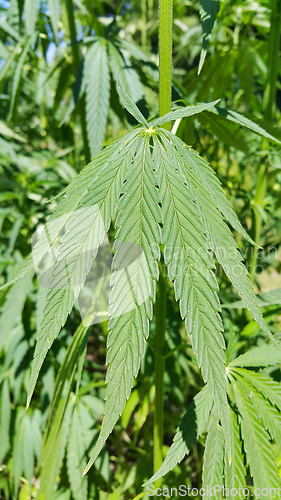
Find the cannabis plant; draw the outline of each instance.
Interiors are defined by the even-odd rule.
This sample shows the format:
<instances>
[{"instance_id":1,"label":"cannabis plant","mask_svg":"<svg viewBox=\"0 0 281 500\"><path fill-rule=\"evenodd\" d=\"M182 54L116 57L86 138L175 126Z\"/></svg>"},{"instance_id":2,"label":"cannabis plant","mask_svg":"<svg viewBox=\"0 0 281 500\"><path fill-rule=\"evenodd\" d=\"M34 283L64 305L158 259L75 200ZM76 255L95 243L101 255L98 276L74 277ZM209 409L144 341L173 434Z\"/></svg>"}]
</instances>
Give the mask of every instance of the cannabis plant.
<instances>
[{"instance_id":1,"label":"cannabis plant","mask_svg":"<svg viewBox=\"0 0 281 500\"><path fill-rule=\"evenodd\" d=\"M181 461L201 435L207 430L203 475L203 487L224 486L227 498L244 498L248 465L255 486L266 499L278 494L280 482L270 443L271 438L280 443L281 385L262 374L249 370L250 367L281 363L279 336L273 336L261 313L246 269L229 225L256 246L239 221L213 169L201 156L175 134L177 128L170 123L202 113L221 114L231 121L247 127L269 140L276 140L267 131L237 113L222 110L215 102L171 109L172 29L172 5L170 0L161 0L159 13L160 89L160 117L148 122L125 90L121 80L118 86L119 99L139 125L102 151L74 180L61 195L59 203L33 247L32 255L11 284L30 275L34 266L38 269L44 258L53 255L44 307L33 362L27 402L29 406L43 362L78 298L112 223L116 231L114 239L107 344L107 367L104 415L100 432L90 460L84 470L86 474L96 460L124 409L145 353L155 304L156 331L154 344L155 366L154 475L147 484L161 484L159 479ZM164 271L166 267L169 281L173 283L175 297L205 385L188 408L165 460L162 465L163 421L163 394L165 325L167 280ZM84 360L88 326L93 320L93 310L89 306L85 320L75 333L57 378L41 454L41 464L51 459L51 449L58 449L62 423L73 409L74 402L70 395L76 373L79 382ZM273 342L235 359L230 341L226 351L215 267L216 263L220 265L255 320ZM213 0L209 22L205 21L205 33L200 69L203 64L218 2ZM213 489L211 495L202 492L204 497L221 498L221 492ZM206 2L202 1L202 8L208 18ZM94 50L105 50L99 41ZM78 427L79 419L76 413L74 426ZM66 384L67 391L61 399Z\"/></svg>"}]
</instances>

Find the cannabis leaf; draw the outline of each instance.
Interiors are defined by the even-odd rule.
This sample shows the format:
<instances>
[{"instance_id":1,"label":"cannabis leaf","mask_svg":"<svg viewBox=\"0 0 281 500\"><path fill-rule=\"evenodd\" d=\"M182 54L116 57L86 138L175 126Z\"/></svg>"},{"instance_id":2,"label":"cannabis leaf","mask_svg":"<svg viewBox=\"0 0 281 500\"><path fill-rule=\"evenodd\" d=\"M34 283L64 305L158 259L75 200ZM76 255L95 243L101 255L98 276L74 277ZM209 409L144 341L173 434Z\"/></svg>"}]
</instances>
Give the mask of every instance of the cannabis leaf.
<instances>
[{"instance_id":1,"label":"cannabis leaf","mask_svg":"<svg viewBox=\"0 0 281 500\"><path fill-rule=\"evenodd\" d=\"M280 488L280 480L277 467L275 463L273 452L269 440L269 436L255 412L252 402L247 393L247 387L241 380L233 382L233 386L240 416L240 424L245 448L250 467L250 471L254 481L255 486L259 488L266 488L268 493L264 498L271 498L270 489Z\"/></svg>"},{"instance_id":2,"label":"cannabis leaf","mask_svg":"<svg viewBox=\"0 0 281 500\"><path fill-rule=\"evenodd\" d=\"M123 105L127 110L136 120L138 122L143 125L143 126L148 128L149 127L148 123L136 105L122 87L119 81L117 81L117 88L120 98L121 102Z\"/></svg>"},{"instance_id":3,"label":"cannabis leaf","mask_svg":"<svg viewBox=\"0 0 281 500\"><path fill-rule=\"evenodd\" d=\"M232 453L228 460L225 460L225 484L228 491L227 499L232 500L237 498L242 499L244 498L242 491L246 484L246 471L245 469L242 451L242 446L239 427L236 413L229 407L231 426L231 437L230 437L232 444Z\"/></svg>"},{"instance_id":4,"label":"cannabis leaf","mask_svg":"<svg viewBox=\"0 0 281 500\"><path fill-rule=\"evenodd\" d=\"M279 347L276 341L265 322L259 309L252 285L248 277L248 273L245 267L242 263L242 258L237 249L237 245L228 227L224 222L222 215L229 221L234 228L250 241L251 240L239 222L235 213L229 203L214 173L205 161L172 134L167 131L165 133L174 144L178 153L178 169L194 189L194 194L197 198L208 237L209 245L221 265L240 295L246 306L252 314L254 318L275 344ZM208 190L210 196L206 195Z\"/></svg>"},{"instance_id":5,"label":"cannabis leaf","mask_svg":"<svg viewBox=\"0 0 281 500\"><path fill-rule=\"evenodd\" d=\"M121 86L131 98L133 102L137 102L143 98L143 93L141 81L139 76L137 72L132 66L130 61L123 52L120 51L120 47L109 40L108 43L109 59L111 67L112 76L116 83L117 83L119 79Z\"/></svg>"},{"instance_id":6,"label":"cannabis leaf","mask_svg":"<svg viewBox=\"0 0 281 500\"><path fill-rule=\"evenodd\" d=\"M245 380L265 398L273 405L277 407L280 412L281 410L281 384L275 381L270 377L267 376L262 373L258 373L250 370L246 370L241 368L230 368L230 374L234 373L236 377L240 377L240 379Z\"/></svg>"},{"instance_id":7,"label":"cannabis leaf","mask_svg":"<svg viewBox=\"0 0 281 500\"><path fill-rule=\"evenodd\" d=\"M253 367L258 367L273 366L281 363L281 351L275 345L269 344L265 344L250 350L234 359L228 366Z\"/></svg>"},{"instance_id":8,"label":"cannabis leaf","mask_svg":"<svg viewBox=\"0 0 281 500\"><path fill-rule=\"evenodd\" d=\"M217 499L221 499L221 491L216 487L223 485L223 462L222 458L224 455L224 443L222 427L219 422L219 415L215 408L214 409L209 421L208 432L206 442L203 466L203 483L204 493L203 498L204 500L208 498Z\"/></svg>"},{"instance_id":9,"label":"cannabis leaf","mask_svg":"<svg viewBox=\"0 0 281 500\"><path fill-rule=\"evenodd\" d=\"M100 164L100 156L77 177L73 194L71 187L64 196L67 200L70 196L70 202L62 201L56 213L50 218L48 234L44 234L38 241L34 248L36 262L45 255L51 245L47 242L53 243L65 225L65 233L60 244L57 259L51 276L33 361L30 385L27 402L28 407L43 362L47 352L64 324L83 285L91 266L91 263L103 241L111 219L115 216L119 194L129 161L130 155L134 154L135 142L135 131L128 138L130 146L119 147L120 143L115 144L110 150L111 155L108 159L106 154ZM97 166L101 167L100 171L96 172ZM99 177L102 171L104 178Z\"/></svg>"},{"instance_id":10,"label":"cannabis leaf","mask_svg":"<svg viewBox=\"0 0 281 500\"><path fill-rule=\"evenodd\" d=\"M230 121L240 125L247 128L253 132L257 134L273 141L280 144L281 142L274 136L267 131L266 128L270 128L267 123L262 123L263 127L256 123L252 120L237 112L231 110L227 110L216 106L212 107L214 108L210 108L210 112L218 116L223 117Z\"/></svg>"},{"instance_id":11,"label":"cannabis leaf","mask_svg":"<svg viewBox=\"0 0 281 500\"><path fill-rule=\"evenodd\" d=\"M108 348L107 364L109 365L106 378L107 387L105 397L105 414L100 435L91 459L85 471L87 472L98 455L117 420L121 414L130 395L134 377L138 374L141 359L144 355L146 342L149 332L149 322L152 318L152 305L155 298L155 284L158 277L158 267L157 262L160 258L160 252L159 247L161 240L159 223L162 219L159 203L160 199L152 166L152 162L150 154L149 135L147 135L141 144L127 174L120 203L118 207L119 213L116 221L117 233L115 242L116 252L113 263L114 273L111 280L112 290L110 298Z\"/></svg>"},{"instance_id":12,"label":"cannabis leaf","mask_svg":"<svg viewBox=\"0 0 281 500\"><path fill-rule=\"evenodd\" d=\"M200 12L202 23L203 38L199 64L198 71L198 75L201 72L205 59L209 42L214 24L215 22L216 16L219 11L220 7L220 0L200 0Z\"/></svg>"},{"instance_id":13,"label":"cannabis leaf","mask_svg":"<svg viewBox=\"0 0 281 500\"><path fill-rule=\"evenodd\" d=\"M218 286L214 271L213 252L258 324L273 338L260 313L253 290L241 257L225 219L247 239L251 240L240 223L211 167L198 155L172 134L159 126L168 121L210 109L213 103L175 110L158 120L150 127L138 108L118 82L120 99L129 112L140 122L140 126L110 146L88 165L66 190L33 250L34 261L37 266L43 257L52 249L55 261L52 269L33 362L27 405L30 401L44 358L65 322L83 286L88 273L113 219L117 216L115 224L117 231L114 244L113 270L109 303L109 324L105 408L101 431L85 473L94 462L122 412L130 395L134 377L138 375L141 359L144 355L153 308L160 255L160 245L164 246L164 259L170 279L174 284L175 296L179 303L181 317L185 320L186 331L189 336L204 380L213 399L214 407L208 435L206 456L210 457L210 446L214 441L221 451L224 436L226 468L232 466L232 460L239 462L239 450L231 441L230 436L237 436L236 427L228 407L223 327L220 315L221 307L217 293ZM180 446L180 456L190 448L188 444L182 447L182 437L177 437L164 469L174 462L174 449ZM218 462L215 476L210 470L207 457L204 474L205 480L216 481L222 474L222 467ZM105 65L104 47L96 42L94 52L101 63ZM21 276L29 270L30 262L21 272ZM233 472L232 468L225 473L228 478Z\"/></svg>"},{"instance_id":14,"label":"cannabis leaf","mask_svg":"<svg viewBox=\"0 0 281 500\"><path fill-rule=\"evenodd\" d=\"M103 140L107 121L109 102L110 80L109 67L107 51L107 47L105 41L97 40L88 51L85 62L86 103L87 125L87 131L92 158L102 149Z\"/></svg>"},{"instance_id":15,"label":"cannabis leaf","mask_svg":"<svg viewBox=\"0 0 281 500\"><path fill-rule=\"evenodd\" d=\"M163 217L163 228L164 260L168 267L169 279L174 282L176 300L179 300L181 316L185 321L187 334L191 335L193 348L196 354L199 367L202 368L203 377L205 382L210 382L210 390L219 404L226 404L225 390L226 386L224 343L222 323L217 313L221 310L216 291L218 287L213 271L214 263L209 251L204 225L200 223L200 216L193 193L187 189L184 178L174 169L177 165L174 151L169 143L165 141L165 149L158 138L165 138L164 133L159 131L154 143L154 159L162 203Z\"/></svg>"}]
</instances>

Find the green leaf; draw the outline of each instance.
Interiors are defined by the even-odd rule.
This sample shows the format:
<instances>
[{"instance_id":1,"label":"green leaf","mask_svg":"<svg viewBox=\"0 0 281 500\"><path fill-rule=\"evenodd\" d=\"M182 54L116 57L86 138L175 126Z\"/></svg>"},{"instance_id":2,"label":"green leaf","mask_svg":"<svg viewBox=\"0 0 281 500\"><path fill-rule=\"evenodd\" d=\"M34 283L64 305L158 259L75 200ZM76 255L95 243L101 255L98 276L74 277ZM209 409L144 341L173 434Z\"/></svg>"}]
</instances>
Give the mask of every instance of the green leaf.
<instances>
[{"instance_id":1,"label":"green leaf","mask_svg":"<svg viewBox=\"0 0 281 500\"><path fill-rule=\"evenodd\" d=\"M250 398L252 402L254 408L259 418L269 433L271 437L281 449L281 413L257 392L251 390Z\"/></svg>"},{"instance_id":2,"label":"green leaf","mask_svg":"<svg viewBox=\"0 0 281 500\"><path fill-rule=\"evenodd\" d=\"M36 0L25 0L24 7L24 14L25 26L26 34L29 35L33 35L33 34L35 30L37 18L37 4Z\"/></svg>"},{"instance_id":3,"label":"green leaf","mask_svg":"<svg viewBox=\"0 0 281 500\"><path fill-rule=\"evenodd\" d=\"M3 67L0 72L0 81L3 81L7 74L15 59L17 59L19 51L21 47L22 46L18 43L5 61L5 63Z\"/></svg>"},{"instance_id":4,"label":"green leaf","mask_svg":"<svg viewBox=\"0 0 281 500\"><path fill-rule=\"evenodd\" d=\"M149 128L148 122L146 120L136 105L130 97L126 92L119 82L118 80L117 82L117 89L120 99L120 100L123 105L127 110L136 120L138 122L144 126L144 127Z\"/></svg>"},{"instance_id":5,"label":"green leaf","mask_svg":"<svg viewBox=\"0 0 281 500\"><path fill-rule=\"evenodd\" d=\"M281 288L276 288L278 289L270 290L271 291L261 293L257 298L257 302L260 308L261 307L266 307L270 305L281 305ZM236 301L228 304L224 304L223 307L230 309L237 309L246 307L244 303L241 301Z\"/></svg>"},{"instance_id":6,"label":"green leaf","mask_svg":"<svg viewBox=\"0 0 281 500\"><path fill-rule=\"evenodd\" d=\"M235 377L237 375L248 382L259 392L273 405L275 405L281 412L281 384L275 381L271 378L263 374L252 371L239 368L231 368L231 373L232 371L235 373Z\"/></svg>"},{"instance_id":7,"label":"green leaf","mask_svg":"<svg viewBox=\"0 0 281 500\"><path fill-rule=\"evenodd\" d=\"M196 176L203 193L207 191L211 195L211 199L224 217L232 226L235 229L251 243L254 243L241 224L226 195L217 176L211 166L195 151L184 143L176 136L166 131L162 131L167 135L168 140L173 144L180 155L179 161L183 168L185 177Z\"/></svg>"},{"instance_id":8,"label":"green leaf","mask_svg":"<svg viewBox=\"0 0 281 500\"><path fill-rule=\"evenodd\" d=\"M281 288L276 288L276 289L261 293L260 296L261 300L263 301L265 306L268 305L281 305Z\"/></svg>"},{"instance_id":9,"label":"green leaf","mask_svg":"<svg viewBox=\"0 0 281 500\"><path fill-rule=\"evenodd\" d=\"M230 223L230 224L249 240L251 240L239 222L236 215L225 196L221 187L211 168L192 150L186 146L177 138L167 131L164 131L165 135L176 145L180 157L175 159L178 165L178 169L190 187L193 188L194 195L197 199L203 222L208 238L209 247L213 250L217 259L256 321L278 348L277 342L264 320L257 303L252 284L248 276L248 271L242 262L242 258L237 248L237 244L233 238L230 229L223 220L222 213Z\"/></svg>"},{"instance_id":10,"label":"green leaf","mask_svg":"<svg viewBox=\"0 0 281 500\"><path fill-rule=\"evenodd\" d=\"M210 103L205 103L192 106L182 107L179 108L174 110L159 118L158 118L154 124L154 126L159 126L164 124L170 121L175 120L186 117L195 115L215 106L215 104L219 102L219 99Z\"/></svg>"},{"instance_id":11,"label":"green leaf","mask_svg":"<svg viewBox=\"0 0 281 500\"><path fill-rule=\"evenodd\" d=\"M155 283L158 278L158 268L157 261L160 257L160 251L159 246L161 241L160 232L161 213L159 205L160 200L153 171L152 160L150 154L149 135L140 144L126 178L126 182L122 189L123 195L120 200L116 225L118 229L114 246L116 250L113 263L114 272L111 281L112 288L109 301L109 332L107 342L108 352L106 362L108 366L106 381L107 385L105 396L106 400L101 432L90 461L84 471L87 472L97 457L123 410L131 392L134 377L138 374L140 363L145 351L146 341L149 331L149 321L152 317L152 302L155 298Z\"/></svg>"},{"instance_id":12,"label":"green leaf","mask_svg":"<svg viewBox=\"0 0 281 500\"><path fill-rule=\"evenodd\" d=\"M85 60L85 78L86 100L86 111L87 131L91 154L93 158L101 151L103 144L106 129L109 101L110 82L109 67L106 42L97 40L88 51Z\"/></svg>"},{"instance_id":13,"label":"green leaf","mask_svg":"<svg viewBox=\"0 0 281 500\"><path fill-rule=\"evenodd\" d=\"M191 448L197 441L203 432L208 421L213 404L211 393L206 385L195 397L191 404L188 406L187 411L183 418L175 436L173 442L161 467L151 479L145 483L145 487L153 483L158 479L162 477L175 467L179 463L182 461L185 456L189 454Z\"/></svg>"},{"instance_id":14,"label":"green leaf","mask_svg":"<svg viewBox=\"0 0 281 500\"><path fill-rule=\"evenodd\" d=\"M77 365L80 359L81 353L84 349L87 339L87 327L84 327L82 323L77 329L73 337L72 341L68 347L64 360L60 367L56 380L49 411L47 423L40 458L40 462L44 464L52 450L61 426L64 420L66 410L77 369Z\"/></svg>"},{"instance_id":15,"label":"green leaf","mask_svg":"<svg viewBox=\"0 0 281 500\"><path fill-rule=\"evenodd\" d=\"M151 57L143 52L140 46L135 43L131 40L127 40L120 38L119 40L121 48L123 53L129 53L132 57L138 61L142 61L142 70L146 72L151 79L156 83L159 84L159 69L157 65L152 61Z\"/></svg>"},{"instance_id":16,"label":"green leaf","mask_svg":"<svg viewBox=\"0 0 281 500\"><path fill-rule=\"evenodd\" d=\"M84 168L80 174L65 190L58 206L54 213L50 217L47 222L44 230L39 236L32 249L32 254L27 258L26 262L15 277L9 282L1 286L0 290L4 289L22 279L35 267L39 266L43 258L50 252L53 245L62 231L64 227L71 218L73 212L81 199L96 179L95 174L99 169L102 170L107 168L113 160L115 152L118 156L120 147L128 142L135 136L134 132L126 135L109 146Z\"/></svg>"},{"instance_id":17,"label":"green leaf","mask_svg":"<svg viewBox=\"0 0 281 500\"><path fill-rule=\"evenodd\" d=\"M225 117L218 114L211 113L207 111L201 113L198 118L200 122L207 130L212 136L216 136L218 140L228 145L233 147L246 153L248 152L248 146L244 136L243 132L240 128L239 124L232 122Z\"/></svg>"},{"instance_id":18,"label":"green leaf","mask_svg":"<svg viewBox=\"0 0 281 500\"><path fill-rule=\"evenodd\" d=\"M281 350L274 345L270 344L265 344L265 345L251 349L245 353L239 356L230 363L230 366L251 367L272 366L281 363Z\"/></svg>"},{"instance_id":19,"label":"green leaf","mask_svg":"<svg viewBox=\"0 0 281 500\"><path fill-rule=\"evenodd\" d=\"M21 142L26 143L26 139L24 138L20 135L14 132L11 128L7 126L7 124L2 121L0 121L0 134L10 138L12 138L16 140Z\"/></svg>"},{"instance_id":20,"label":"green leaf","mask_svg":"<svg viewBox=\"0 0 281 500\"><path fill-rule=\"evenodd\" d=\"M209 249L204 227L200 218L200 214L192 192L187 189L184 179L177 171L177 162L174 149L161 132L157 133L165 143L165 150L158 139L154 141L155 165L160 192L163 215L163 229L164 259L168 269L169 279L174 282L175 296L179 301L181 317L185 320L187 334L191 336L193 349L196 354L198 366L201 368L204 381L209 382L210 390L220 408L226 405L225 345L222 333L223 328L221 319L219 315L220 305L216 291L219 288L213 271L214 265Z\"/></svg>"},{"instance_id":21,"label":"green leaf","mask_svg":"<svg viewBox=\"0 0 281 500\"><path fill-rule=\"evenodd\" d=\"M236 351L236 342L237 344L236 336L235 334L233 325L231 321L229 321L229 333L227 345L226 354L226 364L228 365L233 359L235 355Z\"/></svg>"},{"instance_id":22,"label":"green leaf","mask_svg":"<svg viewBox=\"0 0 281 500\"><path fill-rule=\"evenodd\" d=\"M115 215L121 187L135 149L134 132L128 136L128 144L118 148L119 142L111 149L109 157L105 154L100 156L93 162L75 179L73 187L74 196L71 200L70 189L64 197L70 197L70 206L63 199L57 210L57 217L50 218L51 243L65 224L65 232L62 238L55 264L52 271L40 328L35 351L27 400L28 408L41 367L48 350L51 346L65 322L81 289L90 270L92 261L95 257L99 247L103 242L105 235L109 228L110 222ZM46 241L50 249L48 241L49 236L47 233L38 243L36 260L46 253ZM74 211L66 212L68 205ZM98 165L99 169L95 169Z\"/></svg>"},{"instance_id":23,"label":"green leaf","mask_svg":"<svg viewBox=\"0 0 281 500\"><path fill-rule=\"evenodd\" d=\"M55 37L56 38L57 38L58 32L58 26L60 18L60 4L58 1L54 0L48 0L48 5L50 12L50 17L53 30Z\"/></svg>"},{"instance_id":24,"label":"green leaf","mask_svg":"<svg viewBox=\"0 0 281 500\"><path fill-rule=\"evenodd\" d=\"M21 267L19 271L14 278L0 287L0 291L5 289L16 283L27 276L34 268L33 260L31 254L26 260L22 267Z\"/></svg>"},{"instance_id":25,"label":"green leaf","mask_svg":"<svg viewBox=\"0 0 281 500\"><path fill-rule=\"evenodd\" d=\"M209 498L219 500L222 496L220 488L222 488L223 483L224 447L223 431L219 423L219 416L215 408L214 408L209 422L208 431L206 442L203 466L203 476L202 474L203 486L205 492L202 499L205 500Z\"/></svg>"},{"instance_id":26,"label":"green leaf","mask_svg":"<svg viewBox=\"0 0 281 500\"><path fill-rule=\"evenodd\" d=\"M40 488L38 492L38 496L39 500L43 496L44 500L53 500L54 496L54 491L57 486L57 478L59 474L65 453L65 452L72 413L75 401L75 396L73 395L68 404L64 421L62 426L61 426L53 447L52 452L48 457L41 469L39 477L40 479Z\"/></svg>"},{"instance_id":27,"label":"green leaf","mask_svg":"<svg viewBox=\"0 0 281 500\"><path fill-rule=\"evenodd\" d=\"M12 90L10 102L10 108L9 112L8 121L10 120L13 113L16 97L19 87L20 81L22 76L23 66L29 50L31 46L35 41L37 37L36 33L29 37L28 37L22 49L22 51L17 63L13 77Z\"/></svg>"},{"instance_id":28,"label":"green leaf","mask_svg":"<svg viewBox=\"0 0 281 500\"><path fill-rule=\"evenodd\" d=\"M135 69L131 66L130 62L118 49L115 45L109 41L108 44L110 65L111 65L112 76L116 82L119 80L120 85L124 90L131 98L135 103L143 98L143 94L141 82L138 74Z\"/></svg>"},{"instance_id":29,"label":"green leaf","mask_svg":"<svg viewBox=\"0 0 281 500\"><path fill-rule=\"evenodd\" d=\"M20 36L18 32L4 19L1 19L1 24L0 29L2 30L13 38L17 41L21 40L20 39Z\"/></svg>"},{"instance_id":30,"label":"green leaf","mask_svg":"<svg viewBox=\"0 0 281 500\"><path fill-rule=\"evenodd\" d=\"M267 490L268 494L263 496L263 498L271 499L270 488L280 488L280 480L271 445L269 441L269 437L262 425L256 414L252 404L245 390L245 386L234 380L232 386L234 389L235 397L240 415L240 422L243 440L246 453L250 468L251 475L253 478L254 486L258 488Z\"/></svg>"},{"instance_id":31,"label":"green leaf","mask_svg":"<svg viewBox=\"0 0 281 500\"><path fill-rule=\"evenodd\" d=\"M200 56L199 66L198 71L198 75L201 72L207 52L207 50L212 31L216 18L217 13L219 12L220 6L220 0L200 0L200 14L202 22L203 39L202 44L202 48Z\"/></svg>"},{"instance_id":32,"label":"green leaf","mask_svg":"<svg viewBox=\"0 0 281 500\"><path fill-rule=\"evenodd\" d=\"M225 117L229 120L233 122L237 123L249 129L253 132L258 134L280 144L281 144L279 140L269 133L263 128L257 124L253 121L247 118L239 113L214 106L210 111L213 113L218 114Z\"/></svg>"},{"instance_id":33,"label":"green leaf","mask_svg":"<svg viewBox=\"0 0 281 500\"><path fill-rule=\"evenodd\" d=\"M0 321L0 351L8 340L15 327L21 320L22 313L27 296L31 290L32 286L32 281L34 272L29 272L22 280L12 286L8 292L3 306Z\"/></svg>"},{"instance_id":34,"label":"green leaf","mask_svg":"<svg viewBox=\"0 0 281 500\"><path fill-rule=\"evenodd\" d=\"M67 470L73 496L75 500L87 500L88 497L87 476L81 477L86 464L85 453L86 452L83 441L81 438L81 430L84 424L79 412L79 405L77 405L73 411L69 435L67 450Z\"/></svg>"},{"instance_id":35,"label":"green leaf","mask_svg":"<svg viewBox=\"0 0 281 500\"><path fill-rule=\"evenodd\" d=\"M244 499L244 495L240 492L246 487L246 474L243 457L242 450L242 446L239 428L236 415L234 411L229 407L231 426L231 432L232 452L229 458L229 460L225 459L225 485L229 492L229 495L226 495L227 500ZM234 492L237 491L237 494Z\"/></svg>"},{"instance_id":36,"label":"green leaf","mask_svg":"<svg viewBox=\"0 0 281 500\"><path fill-rule=\"evenodd\" d=\"M28 480L29 484L31 484L34 468L34 457L32 443L32 431L29 412L27 413L22 409L19 408L18 418L16 428L16 432L13 449L13 465L14 487L15 495L18 489L21 474L23 473L25 478Z\"/></svg>"}]
</instances>

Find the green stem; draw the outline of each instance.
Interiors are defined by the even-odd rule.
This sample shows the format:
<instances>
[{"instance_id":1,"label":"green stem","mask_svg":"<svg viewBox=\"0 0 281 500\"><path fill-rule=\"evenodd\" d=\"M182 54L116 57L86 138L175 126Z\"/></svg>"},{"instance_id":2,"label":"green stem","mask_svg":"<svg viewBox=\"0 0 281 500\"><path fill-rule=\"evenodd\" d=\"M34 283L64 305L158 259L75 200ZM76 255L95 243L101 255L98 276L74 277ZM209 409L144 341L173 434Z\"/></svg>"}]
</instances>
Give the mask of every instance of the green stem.
<instances>
[{"instance_id":1,"label":"green stem","mask_svg":"<svg viewBox=\"0 0 281 500\"><path fill-rule=\"evenodd\" d=\"M154 348L155 352L155 401L154 424L154 451L153 455L154 461L154 474L161 467L163 460L163 456L162 452L164 429L163 423L164 419L164 381L165 359L163 353L165 342L166 309L167 300L166 291L166 281L161 269L159 281L157 285L157 296L155 309L156 317L156 329L155 344ZM160 479L154 483L156 488L161 485L161 479Z\"/></svg>"},{"instance_id":2,"label":"green stem","mask_svg":"<svg viewBox=\"0 0 281 500\"><path fill-rule=\"evenodd\" d=\"M155 402L154 425L154 441L153 460L154 474L161 467L163 460L162 450L164 430L163 426L164 416L164 379L165 359L163 354L165 342L165 335L166 315L167 299L166 280L161 266L160 269L160 278L157 287L156 303L155 307L156 317L155 360ZM162 116L171 110L172 88L172 33L173 11L173 0L159 0L159 114ZM160 479L155 482L155 488L160 487L162 480ZM169 122L165 128L170 130L171 126Z\"/></svg>"},{"instance_id":3,"label":"green stem","mask_svg":"<svg viewBox=\"0 0 281 500\"><path fill-rule=\"evenodd\" d=\"M159 111L160 117L171 111L172 93L172 33L173 11L173 0L159 0ZM171 125L167 123L165 128L171 129Z\"/></svg>"},{"instance_id":4,"label":"green stem","mask_svg":"<svg viewBox=\"0 0 281 500\"><path fill-rule=\"evenodd\" d=\"M264 116L267 121L271 121L272 119L274 109L276 94L277 76L279 57L280 36L281 22L281 4L280 0L272 0L271 19L271 25L269 37L268 52L268 68L267 81L264 96ZM258 244L260 243L260 239L262 226L262 221L261 210L263 209L268 179L267 164L266 158L262 158L262 163L259 169L256 188L256 194L254 200L254 229L253 233L254 241ZM253 284L255 280L255 273L257 262L258 248L254 247L252 257L250 261L250 277ZM267 149L266 141L264 139L262 149Z\"/></svg>"},{"instance_id":5,"label":"green stem","mask_svg":"<svg viewBox=\"0 0 281 500\"><path fill-rule=\"evenodd\" d=\"M70 39L71 43L73 60L74 69L75 73L77 72L80 62L79 45L78 47L76 30L74 16L74 11L73 0L64 0L63 5L63 17L66 34ZM86 121L85 102L85 98L83 95L78 102L78 110L80 118L81 124L81 128L84 150L85 157L86 163L90 162L91 158L88 140L87 136Z\"/></svg>"}]
</instances>

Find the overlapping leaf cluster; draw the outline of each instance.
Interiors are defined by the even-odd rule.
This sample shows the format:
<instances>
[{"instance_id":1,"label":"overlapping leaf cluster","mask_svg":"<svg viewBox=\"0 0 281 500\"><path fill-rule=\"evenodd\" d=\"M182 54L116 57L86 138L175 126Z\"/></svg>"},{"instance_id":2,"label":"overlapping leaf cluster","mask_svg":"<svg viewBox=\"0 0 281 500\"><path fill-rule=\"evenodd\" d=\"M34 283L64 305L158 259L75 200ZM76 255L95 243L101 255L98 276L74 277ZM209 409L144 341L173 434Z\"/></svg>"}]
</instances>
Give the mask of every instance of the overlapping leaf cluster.
<instances>
[{"instance_id":1,"label":"overlapping leaf cluster","mask_svg":"<svg viewBox=\"0 0 281 500\"><path fill-rule=\"evenodd\" d=\"M157 120L150 126L125 91L119 88L121 99L128 110L142 125L114 143L88 165L69 187L47 225L48 231L42 234L33 250L33 259L37 265L64 229L49 284L34 357L28 400L29 404L44 358L65 322L83 286L99 247L103 241L112 219L117 215L115 248L109 305L109 325L106 388L104 417L100 434L87 470L97 457L124 408L145 352L146 340L149 334L149 322L152 318L160 253L160 245L164 245L164 257L170 280L174 282L175 296L195 353L214 406L209 432L209 442L218 441L213 434L218 432L225 437L226 455L230 464L235 450L230 435L233 422L227 400L227 381L225 367L225 345L220 314L221 306L217 294L218 286L214 270L213 254L224 269L259 325L271 336L269 329L263 319L239 252L225 219L245 237L249 237L239 222L210 166L193 150L161 126L165 122L199 113L212 107L214 103L178 109ZM23 276L31 269L30 261L18 276ZM204 475L209 478L206 465Z\"/></svg>"},{"instance_id":2,"label":"overlapping leaf cluster","mask_svg":"<svg viewBox=\"0 0 281 500\"><path fill-rule=\"evenodd\" d=\"M146 484L151 484L171 470L189 453L192 447L203 433L207 431L207 436L203 468L202 487L210 492L205 498L219 499L224 491L224 497L231 499L243 499L247 494L248 486L246 481L249 467L249 472L253 479L253 486L263 492L262 498L280 498L280 479L271 443L272 439L280 447L281 409L281 389L280 384L265 374L248 369L255 366L264 367L269 365L273 366L281 363L281 350L277 346L265 344L235 358L227 367L228 383L227 390L230 404L228 408L230 439L232 444L231 453L227 456L223 441L223 431L218 413L211 394L209 383L205 386L203 390L197 394L188 408L162 466L158 471Z\"/></svg>"}]
</instances>

